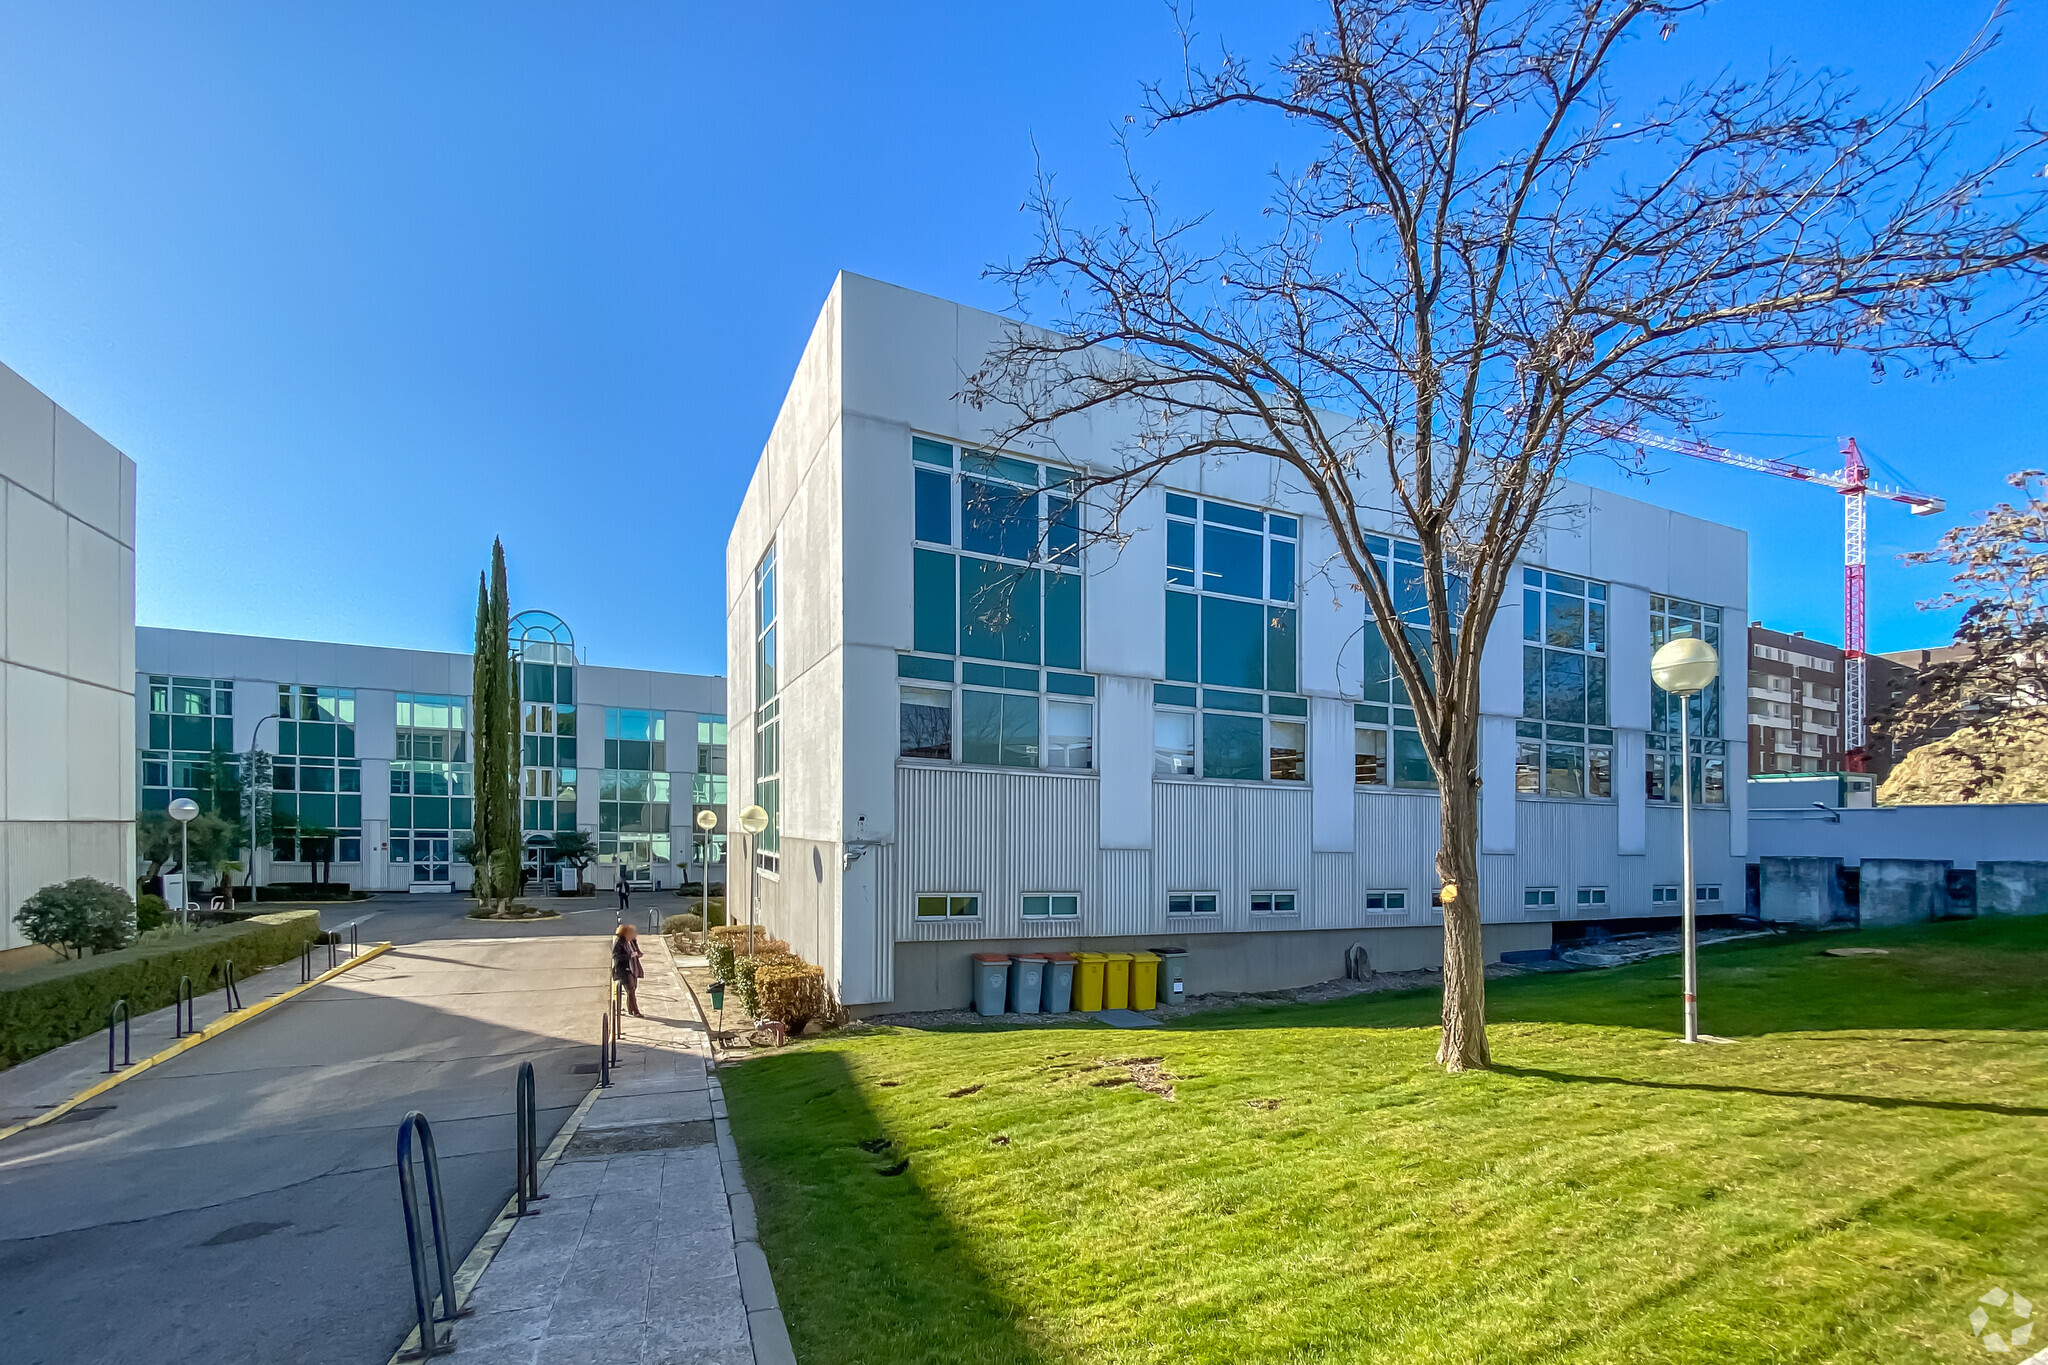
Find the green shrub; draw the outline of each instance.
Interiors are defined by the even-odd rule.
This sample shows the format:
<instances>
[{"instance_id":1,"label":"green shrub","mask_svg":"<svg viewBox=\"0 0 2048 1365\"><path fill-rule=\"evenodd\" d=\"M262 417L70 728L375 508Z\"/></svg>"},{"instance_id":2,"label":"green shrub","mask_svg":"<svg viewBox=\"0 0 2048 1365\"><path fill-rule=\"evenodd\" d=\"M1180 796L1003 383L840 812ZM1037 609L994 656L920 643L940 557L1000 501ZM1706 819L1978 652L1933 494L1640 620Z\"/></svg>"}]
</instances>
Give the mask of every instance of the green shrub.
<instances>
[{"instance_id":1,"label":"green shrub","mask_svg":"<svg viewBox=\"0 0 2048 1365\"><path fill-rule=\"evenodd\" d=\"M762 951L750 956L743 955L736 958L734 987L744 1013L753 1018L765 1017L760 987L760 972L765 969L784 966L802 966L801 959L784 951Z\"/></svg>"},{"instance_id":2,"label":"green shrub","mask_svg":"<svg viewBox=\"0 0 2048 1365\"><path fill-rule=\"evenodd\" d=\"M762 1016L782 1021L793 1035L813 1019L827 1020L832 1014L831 996L825 984L823 968L798 961L764 963L753 972L753 984L759 998Z\"/></svg>"},{"instance_id":3,"label":"green shrub","mask_svg":"<svg viewBox=\"0 0 2048 1365\"><path fill-rule=\"evenodd\" d=\"M664 935L673 936L688 932L698 932L702 928L701 918L695 914L670 915L663 921L662 930Z\"/></svg>"},{"instance_id":4,"label":"green shrub","mask_svg":"<svg viewBox=\"0 0 2048 1365\"><path fill-rule=\"evenodd\" d=\"M734 949L730 942L714 936L707 940L706 949L707 962L715 978L730 982L736 979L736 959Z\"/></svg>"},{"instance_id":5,"label":"green shrub","mask_svg":"<svg viewBox=\"0 0 2048 1365\"><path fill-rule=\"evenodd\" d=\"M136 923L139 933L159 928L166 923L169 917L167 904L161 897L151 894L144 894L136 900Z\"/></svg>"},{"instance_id":6,"label":"green shrub","mask_svg":"<svg viewBox=\"0 0 2048 1365\"><path fill-rule=\"evenodd\" d=\"M238 980L294 957L319 933L318 911L306 909L262 915L237 923L140 943L130 948L82 959L23 969L0 977L0 1066L9 1066L104 1028L112 1002L125 998L134 1016L173 1004L180 976L190 976L201 994L220 985L223 961L233 960Z\"/></svg>"},{"instance_id":7,"label":"green shrub","mask_svg":"<svg viewBox=\"0 0 2048 1365\"><path fill-rule=\"evenodd\" d=\"M109 953L128 945L136 934L136 908L123 889L91 878L78 878L41 888L25 900L14 918L26 938L34 943L71 952Z\"/></svg>"}]
</instances>

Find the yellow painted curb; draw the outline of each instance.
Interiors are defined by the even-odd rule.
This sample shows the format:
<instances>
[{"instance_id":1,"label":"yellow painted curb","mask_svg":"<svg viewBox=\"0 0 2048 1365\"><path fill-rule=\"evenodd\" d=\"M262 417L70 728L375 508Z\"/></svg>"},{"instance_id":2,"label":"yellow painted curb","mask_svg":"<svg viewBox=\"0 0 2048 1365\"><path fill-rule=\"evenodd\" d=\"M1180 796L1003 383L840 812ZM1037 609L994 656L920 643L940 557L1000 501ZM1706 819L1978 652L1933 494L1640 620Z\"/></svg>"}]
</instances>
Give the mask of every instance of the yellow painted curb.
<instances>
[{"instance_id":1,"label":"yellow painted curb","mask_svg":"<svg viewBox=\"0 0 2048 1365\"><path fill-rule=\"evenodd\" d=\"M374 945L353 958L309 981L244 1009L225 1015L198 1032L185 1037L168 1048L94 1084L44 1113L23 1123L0 1130L0 1142L25 1130L51 1122L85 1102L160 1063L170 1060L229 1029L336 977L356 966L389 950L393 945L387 941Z\"/></svg>"}]
</instances>

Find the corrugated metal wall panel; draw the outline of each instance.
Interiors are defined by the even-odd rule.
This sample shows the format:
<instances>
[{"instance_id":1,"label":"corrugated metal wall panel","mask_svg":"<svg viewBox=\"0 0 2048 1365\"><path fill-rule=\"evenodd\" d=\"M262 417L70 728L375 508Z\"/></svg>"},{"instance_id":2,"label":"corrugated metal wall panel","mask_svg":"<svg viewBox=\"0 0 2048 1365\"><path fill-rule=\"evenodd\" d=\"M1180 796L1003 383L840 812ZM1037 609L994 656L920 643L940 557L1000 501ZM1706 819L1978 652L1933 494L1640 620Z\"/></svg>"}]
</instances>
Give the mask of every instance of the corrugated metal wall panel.
<instances>
[{"instance_id":1,"label":"corrugated metal wall panel","mask_svg":"<svg viewBox=\"0 0 2048 1365\"><path fill-rule=\"evenodd\" d=\"M1155 897L1153 885L1153 855L1149 849L1101 849L1100 858L1100 912L1094 932L1106 935L1136 934L1156 931L1164 926L1166 918L1162 900Z\"/></svg>"},{"instance_id":2,"label":"corrugated metal wall panel","mask_svg":"<svg viewBox=\"0 0 2048 1365\"><path fill-rule=\"evenodd\" d=\"M1216 891L1220 912L1214 920L1188 923L1187 932L1308 928L1307 913L1283 920L1250 916L1250 896L1254 890L1291 891L1303 898L1312 892L1309 791L1185 782L1162 782L1154 784L1154 897L1162 907L1170 891Z\"/></svg>"},{"instance_id":3,"label":"corrugated metal wall panel","mask_svg":"<svg viewBox=\"0 0 2048 1365\"><path fill-rule=\"evenodd\" d=\"M1317 852L1312 855L1310 903L1304 918L1310 928L1355 927L1362 912L1355 882L1355 856L1340 852Z\"/></svg>"},{"instance_id":4,"label":"corrugated metal wall panel","mask_svg":"<svg viewBox=\"0 0 2048 1365\"><path fill-rule=\"evenodd\" d=\"M1101 889L1097 872L1098 786L1094 779L1035 773L904 766L897 771L897 840L888 902L899 939L966 940L1024 936L1089 934L1101 914ZM1079 921L1050 926L1022 920L1019 897L1026 891L1072 892L1082 897ZM971 893L982 897L978 919L919 919L914 910L917 895L934 893Z\"/></svg>"},{"instance_id":5,"label":"corrugated metal wall panel","mask_svg":"<svg viewBox=\"0 0 2048 1365\"><path fill-rule=\"evenodd\" d=\"M1436 890L1435 856L1439 841L1440 801L1433 795L1367 791L1355 797L1353 889L1357 908L1352 919L1340 928L1407 924L1430 925L1441 923L1440 916L1431 910L1431 899ZM1371 890L1403 890L1408 894L1406 915L1370 914L1364 910L1364 893Z\"/></svg>"}]
</instances>

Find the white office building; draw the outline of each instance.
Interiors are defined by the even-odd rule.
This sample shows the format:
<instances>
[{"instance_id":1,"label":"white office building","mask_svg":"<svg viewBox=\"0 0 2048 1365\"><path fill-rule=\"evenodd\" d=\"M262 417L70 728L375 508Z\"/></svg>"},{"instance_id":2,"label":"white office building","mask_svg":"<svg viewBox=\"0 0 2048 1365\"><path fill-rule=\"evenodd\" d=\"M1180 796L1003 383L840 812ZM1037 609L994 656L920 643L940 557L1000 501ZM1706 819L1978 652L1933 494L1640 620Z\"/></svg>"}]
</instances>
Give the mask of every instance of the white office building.
<instances>
[{"instance_id":1,"label":"white office building","mask_svg":"<svg viewBox=\"0 0 2048 1365\"><path fill-rule=\"evenodd\" d=\"M11 370L0 365L0 952L24 946L13 916L25 899L44 886L82 876L129 887L134 851L132 710L136 465Z\"/></svg>"},{"instance_id":2,"label":"white office building","mask_svg":"<svg viewBox=\"0 0 2048 1365\"><path fill-rule=\"evenodd\" d=\"M1383 971L1439 962L1442 912L1432 906L1438 806L1407 709L1356 591L1319 573L1334 547L1314 504L1263 463L1184 468L1136 501L1120 548L1070 545L1061 469L1115 464L1120 435L1104 414L1058 433L1058 452L985 450L986 418L956 397L1004 324L988 313L845 274L827 299L752 479L727 549L732 804L760 803L772 816L751 857L762 921L826 970L842 1001L862 1012L962 1005L972 951L1186 946L1190 991L1275 987L1336 977L1356 945ZM1488 952L1546 946L1558 921L1671 915L1678 909L1677 716L1647 676L1654 643L1694 631L1714 642L1746 620L1745 534L1616 494L1573 486L1492 627L1485 650L1481 909ZM1721 723L1720 696L1743 694L1740 648L1695 720L1698 875L1705 911L1740 905L1744 858L1743 727ZM1417 557L1392 511L1380 511L1381 552L1398 589Z\"/></svg>"},{"instance_id":3,"label":"white office building","mask_svg":"<svg viewBox=\"0 0 2048 1365\"><path fill-rule=\"evenodd\" d=\"M136 630L133 714L140 810L162 810L182 795L211 810L256 749L273 756L268 787L274 837L259 852L258 879L286 883L326 878L366 890L437 892L468 889L472 874L457 850L473 828L472 655L154 628ZM722 678L583 664L568 624L546 611L525 611L511 620L521 693L521 806L526 868L536 878L553 873L555 834L574 830L594 837L599 857L590 874L599 885L677 886L690 859L703 857L693 817L706 808L725 816L725 690Z\"/></svg>"}]
</instances>

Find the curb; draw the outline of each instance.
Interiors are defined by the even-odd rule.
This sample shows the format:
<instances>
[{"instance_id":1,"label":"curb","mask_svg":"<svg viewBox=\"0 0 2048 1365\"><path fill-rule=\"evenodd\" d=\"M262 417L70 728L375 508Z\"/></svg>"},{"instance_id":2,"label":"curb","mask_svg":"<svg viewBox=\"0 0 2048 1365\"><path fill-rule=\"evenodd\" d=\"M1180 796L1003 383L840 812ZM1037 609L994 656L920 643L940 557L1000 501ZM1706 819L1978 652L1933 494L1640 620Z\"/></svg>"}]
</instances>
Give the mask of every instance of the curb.
<instances>
[{"instance_id":1,"label":"curb","mask_svg":"<svg viewBox=\"0 0 2048 1365\"><path fill-rule=\"evenodd\" d=\"M242 1023L315 987L326 983L352 968L389 950L393 946L389 941L376 944L340 965L307 982L216 1020L201 1030L93 1085L39 1115L22 1123L0 1130L0 1142L22 1132L51 1122L87 1101L160 1063L165 1062Z\"/></svg>"}]
</instances>

